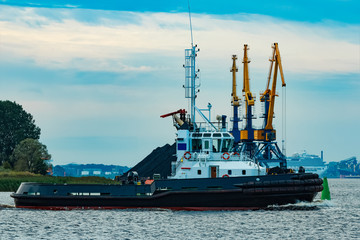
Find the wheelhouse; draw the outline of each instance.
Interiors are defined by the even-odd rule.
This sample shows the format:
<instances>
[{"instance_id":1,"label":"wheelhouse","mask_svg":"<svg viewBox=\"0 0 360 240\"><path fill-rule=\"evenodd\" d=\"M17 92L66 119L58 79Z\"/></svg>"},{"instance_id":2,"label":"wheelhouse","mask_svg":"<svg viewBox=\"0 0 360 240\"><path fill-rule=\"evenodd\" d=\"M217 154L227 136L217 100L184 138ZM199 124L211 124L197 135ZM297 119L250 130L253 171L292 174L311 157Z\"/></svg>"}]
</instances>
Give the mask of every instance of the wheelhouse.
<instances>
[{"instance_id":1,"label":"wheelhouse","mask_svg":"<svg viewBox=\"0 0 360 240\"><path fill-rule=\"evenodd\" d=\"M190 152L196 152L201 153L199 152L210 153L220 153L231 152L234 140L234 139L229 133L225 133L215 132L214 133L208 132L200 133L202 132L196 132L194 133L190 133L189 142L189 146L191 146Z\"/></svg>"}]
</instances>

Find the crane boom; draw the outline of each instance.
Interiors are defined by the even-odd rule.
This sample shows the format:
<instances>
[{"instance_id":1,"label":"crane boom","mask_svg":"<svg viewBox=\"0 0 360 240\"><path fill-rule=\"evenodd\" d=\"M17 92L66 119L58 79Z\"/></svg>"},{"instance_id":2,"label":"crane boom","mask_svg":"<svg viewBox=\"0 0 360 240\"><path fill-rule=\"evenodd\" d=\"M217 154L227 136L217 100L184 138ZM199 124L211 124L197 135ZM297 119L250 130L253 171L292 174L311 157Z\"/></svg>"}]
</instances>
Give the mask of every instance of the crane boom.
<instances>
[{"instance_id":1,"label":"crane boom","mask_svg":"<svg viewBox=\"0 0 360 240\"><path fill-rule=\"evenodd\" d=\"M247 104L247 105L252 106L254 105L254 100L250 91L250 81L249 76L248 63L250 63L250 62L247 56L247 50L249 49L247 44L245 44L244 47L244 57L243 62L244 66L243 77L243 90L242 90L245 94L245 100Z\"/></svg>"},{"instance_id":2,"label":"crane boom","mask_svg":"<svg viewBox=\"0 0 360 240\"><path fill-rule=\"evenodd\" d=\"M273 48L273 52L272 57L270 60L271 63L270 66L266 90L261 94L260 99L261 102L265 102L265 116L264 125L265 135L265 140L271 141L276 139L275 132L272 123L273 123L274 111L276 92L276 88L278 71L279 69L281 77L282 83L282 87L285 87L286 85L284 77L278 44L274 42ZM271 89L269 89L272 75L272 80ZM274 70L273 72L272 74L272 70Z\"/></svg>"},{"instance_id":3,"label":"crane boom","mask_svg":"<svg viewBox=\"0 0 360 240\"><path fill-rule=\"evenodd\" d=\"M231 104L233 107L233 127L231 131L230 131L234 138L234 143L235 145L239 143L240 141L240 131L238 125L238 124L240 120L238 114L238 109L240 105L239 99L236 92L236 73L238 70L237 66L236 65L237 56L236 55L232 55L232 61L233 61L231 70L229 71L232 72L232 90L231 97L232 95Z\"/></svg>"},{"instance_id":4,"label":"crane boom","mask_svg":"<svg viewBox=\"0 0 360 240\"><path fill-rule=\"evenodd\" d=\"M236 67L236 63L237 57L238 56L234 55L232 57L233 62L232 67L230 71L231 73L232 71L232 95L231 93L232 99L232 106L239 106L239 99L236 92L236 72L238 72L238 68Z\"/></svg>"},{"instance_id":5,"label":"crane boom","mask_svg":"<svg viewBox=\"0 0 360 240\"><path fill-rule=\"evenodd\" d=\"M254 139L259 142L257 151L255 155L259 162L267 165L268 162L278 162L281 169L287 169L286 156L282 153L277 144L276 139L276 131L273 127L272 122L273 124L274 111L276 92L277 79L278 71L280 71L282 82L282 87L286 86L285 82L284 77L278 44L274 43L272 47L273 49L272 56L270 59L270 68L265 91L260 95L260 101L264 103L265 107L264 120L264 124L262 128L263 129L255 130Z\"/></svg>"},{"instance_id":6,"label":"crane boom","mask_svg":"<svg viewBox=\"0 0 360 240\"><path fill-rule=\"evenodd\" d=\"M248 45L244 43L244 48L243 69L243 90L242 90L245 96L245 113L246 123L245 127L241 132L241 141L246 142L252 142L254 139L254 130L252 125L253 113L254 99L250 90L250 85L249 72L248 65L250 62L249 58L248 60L247 50L249 50Z\"/></svg>"}]
</instances>

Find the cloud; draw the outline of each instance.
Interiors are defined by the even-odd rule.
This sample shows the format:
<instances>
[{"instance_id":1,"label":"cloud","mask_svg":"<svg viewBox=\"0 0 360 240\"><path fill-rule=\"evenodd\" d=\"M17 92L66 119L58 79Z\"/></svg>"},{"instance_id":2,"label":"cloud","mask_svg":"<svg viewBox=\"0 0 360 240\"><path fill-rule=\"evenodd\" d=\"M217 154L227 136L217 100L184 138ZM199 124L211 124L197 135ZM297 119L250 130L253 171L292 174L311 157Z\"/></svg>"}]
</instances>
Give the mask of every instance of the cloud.
<instances>
[{"instance_id":1,"label":"cloud","mask_svg":"<svg viewBox=\"0 0 360 240\"><path fill-rule=\"evenodd\" d=\"M43 10L34 8L22 8L4 7L1 12L3 16L0 25L2 36L2 52L8 56L31 59L39 66L54 69L67 69L71 68L86 71L107 71L116 72L139 71L156 71L161 66L155 61L149 62L152 56L166 55L178 56L177 52L189 43L189 31L187 15L182 13L147 13L117 12L119 17L113 14L106 16L106 11L80 10L94 17L96 22L81 21L79 10L60 9L47 9L47 14L43 14ZM193 23L195 40L205 51L204 55L206 61L225 60L234 51L241 52L243 43L249 43L251 48L255 50L251 52L253 58L262 60L271 53L270 44L278 41L288 71L337 72L357 72L359 64L355 31L359 26L350 25L342 26L338 24L329 22L315 24L286 21L270 17L258 15L248 15L222 16L193 14ZM128 62L141 59L142 54L147 61L137 65L129 65ZM255 63L255 68L264 68L264 64ZM336 34L341 34L341 39Z\"/></svg>"}]
</instances>

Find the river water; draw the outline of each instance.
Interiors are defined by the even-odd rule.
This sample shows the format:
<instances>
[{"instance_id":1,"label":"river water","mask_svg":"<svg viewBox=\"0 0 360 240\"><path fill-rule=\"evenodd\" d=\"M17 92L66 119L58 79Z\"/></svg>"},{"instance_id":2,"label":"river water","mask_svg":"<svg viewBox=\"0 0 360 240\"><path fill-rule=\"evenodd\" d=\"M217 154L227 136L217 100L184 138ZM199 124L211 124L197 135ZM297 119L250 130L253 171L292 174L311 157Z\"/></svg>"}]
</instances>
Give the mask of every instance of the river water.
<instances>
[{"instance_id":1,"label":"river water","mask_svg":"<svg viewBox=\"0 0 360 240\"><path fill-rule=\"evenodd\" d=\"M211 239L309 239L360 239L360 179L329 179L329 183L332 200L328 201L320 201L320 192L313 203L301 203L284 206L274 206L266 210L244 211L202 211L140 210L84 210L62 211L28 210L12 208L0 208L0 240L13 239L147 239L200 239L204 240ZM1 192L0 197L0 204L13 205L13 201L7 192Z\"/></svg>"}]
</instances>

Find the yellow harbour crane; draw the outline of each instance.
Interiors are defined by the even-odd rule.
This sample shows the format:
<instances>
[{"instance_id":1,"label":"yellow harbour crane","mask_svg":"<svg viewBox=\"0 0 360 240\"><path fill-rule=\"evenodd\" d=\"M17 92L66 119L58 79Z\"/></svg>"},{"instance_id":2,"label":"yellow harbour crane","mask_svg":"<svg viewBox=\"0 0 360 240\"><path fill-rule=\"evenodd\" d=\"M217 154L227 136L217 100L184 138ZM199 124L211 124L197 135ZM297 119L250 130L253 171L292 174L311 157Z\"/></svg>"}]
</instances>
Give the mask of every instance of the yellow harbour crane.
<instances>
[{"instance_id":1,"label":"yellow harbour crane","mask_svg":"<svg viewBox=\"0 0 360 240\"><path fill-rule=\"evenodd\" d=\"M274 43L272 57L269 61L271 62L270 67L267 84L265 90L260 97L260 101L265 103L264 124L262 129L256 131L256 135L255 140L270 141L276 140L276 131L273 127L274 110L275 102L275 97L277 96L276 91L278 69L280 72L282 83L282 87L286 87L281 61L279 48L277 43ZM272 80L271 89L269 88Z\"/></svg>"},{"instance_id":2,"label":"yellow harbour crane","mask_svg":"<svg viewBox=\"0 0 360 240\"><path fill-rule=\"evenodd\" d=\"M265 91L261 94L260 99L261 102L264 102L265 106L264 119L264 123L262 129L255 130L254 136L255 140L259 141L259 146L257 154L256 154L259 159L266 161L271 160L280 162L280 168L286 168L286 158L279 148L276 142L276 131L273 126L274 110L276 93L277 77L279 70L282 82L282 87L286 87L281 60L279 48L277 42L272 45L273 51L270 61L271 62L270 67L267 84ZM270 87L270 82L271 84L271 90Z\"/></svg>"},{"instance_id":3,"label":"yellow harbour crane","mask_svg":"<svg viewBox=\"0 0 360 240\"><path fill-rule=\"evenodd\" d=\"M244 55L242 63L243 63L243 87L242 91L244 96L245 106L245 126L240 132L240 138L241 142L239 150L240 154L252 158L254 157L257 150L257 145L254 141L254 133L255 131L253 127L252 119L254 118L253 109L255 102L255 100L250 90L250 86L249 69L248 65L250 61L247 54L249 49L247 44L244 44Z\"/></svg>"},{"instance_id":4,"label":"yellow harbour crane","mask_svg":"<svg viewBox=\"0 0 360 240\"><path fill-rule=\"evenodd\" d=\"M254 139L254 130L252 125L253 113L252 109L254 105L254 99L252 94L250 90L250 83L248 65L250 62L247 55L247 50L249 50L248 46L246 43L244 46L243 71L243 88L242 92L244 93L245 99L245 112L246 124L244 129L240 131L241 135L241 141L253 141Z\"/></svg>"},{"instance_id":5,"label":"yellow harbour crane","mask_svg":"<svg viewBox=\"0 0 360 240\"><path fill-rule=\"evenodd\" d=\"M237 95L236 90L236 72L238 72L238 69L236 65L237 56L235 55L232 56L233 63L230 72L232 72L232 91L231 95L232 97L231 104L233 107L233 127L231 131L230 131L234 138L234 144L237 145L240 141L240 131L238 125L238 124L240 120L238 114L238 110L240 105L239 98Z\"/></svg>"}]
</instances>

